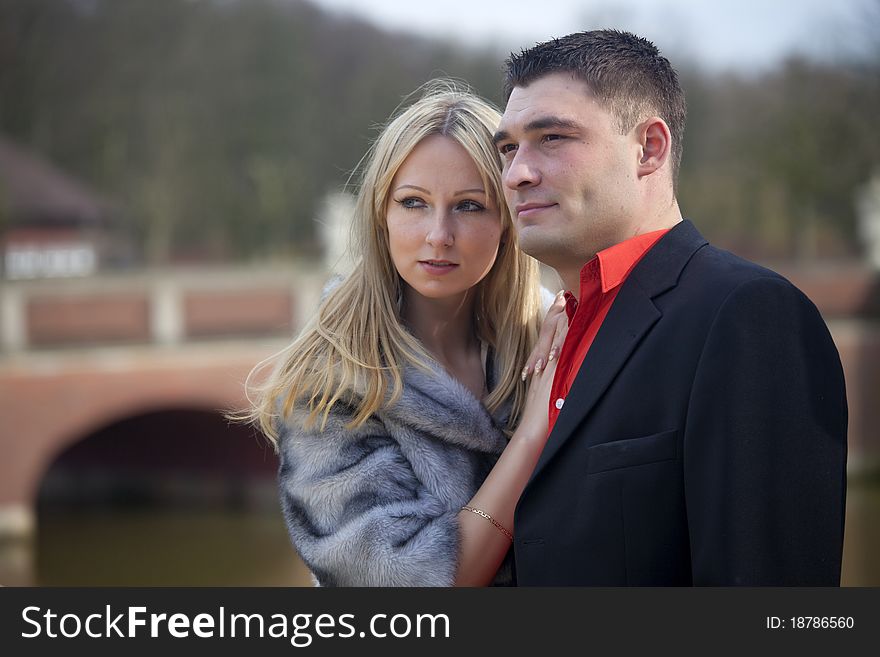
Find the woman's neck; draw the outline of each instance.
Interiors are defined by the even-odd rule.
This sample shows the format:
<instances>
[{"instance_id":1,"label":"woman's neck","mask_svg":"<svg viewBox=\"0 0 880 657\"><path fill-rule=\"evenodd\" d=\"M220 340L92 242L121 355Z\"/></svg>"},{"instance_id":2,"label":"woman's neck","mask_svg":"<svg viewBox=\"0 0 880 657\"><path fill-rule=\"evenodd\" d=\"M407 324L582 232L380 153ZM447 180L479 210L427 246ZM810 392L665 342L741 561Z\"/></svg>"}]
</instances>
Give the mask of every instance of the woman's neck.
<instances>
[{"instance_id":1,"label":"woman's neck","mask_svg":"<svg viewBox=\"0 0 880 657\"><path fill-rule=\"evenodd\" d=\"M480 345L476 335L474 317L474 292L470 290L458 297L441 299L427 298L408 288L404 291L403 320L410 330L422 343L431 355L446 366L459 364L474 352L479 353Z\"/></svg>"},{"instance_id":2,"label":"woman's neck","mask_svg":"<svg viewBox=\"0 0 880 657\"><path fill-rule=\"evenodd\" d=\"M404 296L403 320L412 332L447 373L470 391L476 399L483 399L487 393L486 380L479 341L475 329L475 293L471 290L454 299L430 299L417 294L408 288Z\"/></svg>"}]
</instances>

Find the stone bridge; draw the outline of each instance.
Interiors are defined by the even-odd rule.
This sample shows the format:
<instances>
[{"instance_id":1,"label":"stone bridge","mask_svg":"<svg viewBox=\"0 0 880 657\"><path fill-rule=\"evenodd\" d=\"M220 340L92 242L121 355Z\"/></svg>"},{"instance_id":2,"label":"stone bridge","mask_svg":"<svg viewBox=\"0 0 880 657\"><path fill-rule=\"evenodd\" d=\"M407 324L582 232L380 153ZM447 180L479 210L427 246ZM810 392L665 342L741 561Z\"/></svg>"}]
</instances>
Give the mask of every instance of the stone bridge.
<instances>
[{"instance_id":1,"label":"stone bridge","mask_svg":"<svg viewBox=\"0 0 880 657\"><path fill-rule=\"evenodd\" d=\"M322 265L261 269L184 269L59 280L4 282L0 292L0 536L27 535L33 530L35 501L44 476L57 457L73 445L111 425L157 412L181 410L215 413L244 407L243 381L254 364L281 349L316 307L326 274ZM818 268L778 268L814 300L827 320L845 366L850 410L850 470L875 468L880 461L880 277L862 266ZM187 459L186 434L179 435L174 454ZM254 467L253 460L236 456L234 467Z\"/></svg>"},{"instance_id":2,"label":"stone bridge","mask_svg":"<svg viewBox=\"0 0 880 657\"><path fill-rule=\"evenodd\" d=\"M152 413L173 410L205 411L219 415L245 405L243 383L252 366L282 348L316 306L326 274L318 267L264 269L179 270L77 279L7 282L0 291L2 353L0 357L0 534L27 534L33 529L34 505L43 476L57 456L77 442L113 424Z\"/></svg>"}]
</instances>

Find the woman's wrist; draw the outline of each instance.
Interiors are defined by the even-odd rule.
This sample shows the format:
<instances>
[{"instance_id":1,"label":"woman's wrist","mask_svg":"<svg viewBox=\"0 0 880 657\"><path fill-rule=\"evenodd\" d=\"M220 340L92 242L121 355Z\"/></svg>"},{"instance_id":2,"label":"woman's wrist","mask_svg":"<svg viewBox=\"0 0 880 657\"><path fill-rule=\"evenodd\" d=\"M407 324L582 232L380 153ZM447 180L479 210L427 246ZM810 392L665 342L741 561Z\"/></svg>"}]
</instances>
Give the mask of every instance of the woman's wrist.
<instances>
[{"instance_id":1,"label":"woman's wrist","mask_svg":"<svg viewBox=\"0 0 880 657\"><path fill-rule=\"evenodd\" d=\"M542 444L546 441L547 435L547 422L541 423L535 421L530 423L525 419L515 431L511 438L511 442L517 442L525 444L541 443Z\"/></svg>"}]
</instances>

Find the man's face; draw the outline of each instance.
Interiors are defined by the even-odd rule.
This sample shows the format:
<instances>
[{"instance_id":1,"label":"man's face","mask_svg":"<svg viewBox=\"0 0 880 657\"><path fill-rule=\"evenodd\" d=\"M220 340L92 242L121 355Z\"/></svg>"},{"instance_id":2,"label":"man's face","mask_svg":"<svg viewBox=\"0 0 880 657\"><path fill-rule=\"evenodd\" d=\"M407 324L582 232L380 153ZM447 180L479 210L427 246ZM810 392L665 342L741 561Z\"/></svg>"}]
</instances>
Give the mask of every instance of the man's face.
<instances>
[{"instance_id":1,"label":"man's face","mask_svg":"<svg viewBox=\"0 0 880 657\"><path fill-rule=\"evenodd\" d=\"M628 230L635 220L637 169L640 151L634 131L621 135L611 114L601 107L586 84L566 73L554 73L538 79L525 87L514 87L495 138L503 160L503 179L505 195L518 229L520 244L524 251L560 271L578 269L597 252L629 237Z\"/></svg>"}]
</instances>

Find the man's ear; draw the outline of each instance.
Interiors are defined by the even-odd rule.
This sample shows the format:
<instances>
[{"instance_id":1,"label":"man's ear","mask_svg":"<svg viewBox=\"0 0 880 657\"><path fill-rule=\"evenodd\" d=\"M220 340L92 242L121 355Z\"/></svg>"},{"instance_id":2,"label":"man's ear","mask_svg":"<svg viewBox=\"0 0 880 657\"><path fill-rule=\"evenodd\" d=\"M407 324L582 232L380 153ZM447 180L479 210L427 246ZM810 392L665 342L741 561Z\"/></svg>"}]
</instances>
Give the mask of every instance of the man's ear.
<instances>
[{"instance_id":1,"label":"man's ear","mask_svg":"<svg viewBox=\"0 0 880 657\"><path fill-rule=\"evenodd\" d=\"M636 126L636 135L639 141L640 149L638 167L638 178L649 175L660 169L670 159L672 145L671 136L668 126L661 118L654 116L645 120Z\"/></svg>"}]
</instances>

